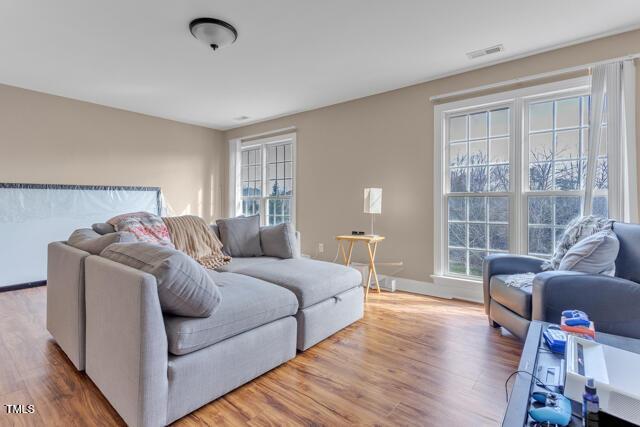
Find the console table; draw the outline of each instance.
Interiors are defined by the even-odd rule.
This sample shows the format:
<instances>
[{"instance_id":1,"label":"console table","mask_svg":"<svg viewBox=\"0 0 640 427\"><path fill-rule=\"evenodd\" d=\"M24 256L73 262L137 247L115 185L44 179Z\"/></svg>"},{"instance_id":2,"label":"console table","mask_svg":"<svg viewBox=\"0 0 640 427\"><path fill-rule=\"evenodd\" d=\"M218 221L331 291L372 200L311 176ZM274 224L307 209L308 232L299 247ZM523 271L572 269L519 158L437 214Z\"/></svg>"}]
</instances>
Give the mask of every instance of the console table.
<instances>
[{"instance_id":1,"label":"console table","mask_svg":"<svg viewBox=\"0 0 640 427\"><path fill-rule=\"evenodd\" d=\"M365 301L367 300L372 274L376 283L377 293L381 292L375 265L375 259L378 243L384 240L385 237L377 235L340 235L335 237L338 242L346 266L350 266L351 262L353 247L356 242L362 242L367 245L369 260L369 274L366 282L365 297ZM348 255L343 245L343 242L349 242Z\"/></svg>"},{"instance_id":2,"label":"console table","mask_svg":"<svg viewBox=\"0 0 640 427\"><path fill-rule=\"evenodd\" d=\"M551 324L534 320L530 325L518 368L518 370L532 373L544 381L542 377L551 369L558 369L564 356L551 352L546 346L542 333ZM528 413L531 403L531 392L545 390L538 386L531 376L523 373L515 374L515 380L511 393L508 406L502 423L503 427L514 427L529 426L531 421ZM640 354L640 340L596 332L596 338L597 342ZM573 416L570 426L574 427L583 426L580 416L581 412L581 403L572 402L572 408Z\"/></svg>"}]
</instances>

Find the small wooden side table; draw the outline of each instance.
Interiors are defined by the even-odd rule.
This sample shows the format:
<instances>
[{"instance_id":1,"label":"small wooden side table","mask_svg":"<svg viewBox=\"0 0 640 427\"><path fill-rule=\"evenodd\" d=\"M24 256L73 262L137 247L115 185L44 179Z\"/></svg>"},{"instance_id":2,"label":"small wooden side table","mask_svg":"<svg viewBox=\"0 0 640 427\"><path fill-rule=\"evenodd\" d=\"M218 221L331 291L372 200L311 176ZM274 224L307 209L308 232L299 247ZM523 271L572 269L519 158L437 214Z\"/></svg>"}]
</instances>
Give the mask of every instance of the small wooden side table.
<instances>
[{"instance_id":1,"label":"small wooden side table","mask_svg":"<svg viewBox=\"0 0 640 427\"><path fill-rule=\"evenodd\" d=\"M377 292L381 293L377 273L375 266L375 259L378 243L385 239L385 236L373 235L340 235L335 237L339 243L339 247L343 257L345 265L348 266L351 264L351 260L353 248L356 242L363 242L367 245L369 260L369 274L366 282L365 301L367 300L370 282L373 275L376 284ZM349 242L348 255L342 242Z\"/></svg>"}]
</instances>

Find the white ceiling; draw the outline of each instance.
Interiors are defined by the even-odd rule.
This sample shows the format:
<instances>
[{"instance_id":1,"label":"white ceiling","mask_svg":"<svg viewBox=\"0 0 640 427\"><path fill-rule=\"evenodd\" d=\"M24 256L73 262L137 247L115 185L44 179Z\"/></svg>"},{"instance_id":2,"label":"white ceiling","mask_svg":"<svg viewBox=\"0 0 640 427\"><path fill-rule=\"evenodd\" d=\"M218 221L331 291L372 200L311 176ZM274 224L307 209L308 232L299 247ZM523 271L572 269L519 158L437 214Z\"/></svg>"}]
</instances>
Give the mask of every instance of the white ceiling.
<instances>
[{"instance_id":1,"label":"white ceiling","mask_svg":"<svg viewBox=\"0 0 640 427\"><path fill-rule=\"evenodd\" d=\"M606 33L620 32L640 25L640 1L559 0L315 0L0 0L0 82L12 85L170 119L222 129L349 100L425 81L440 75ZM237 43L215 53L189 35L188 22L200 16L216 17L232 23L240 31ZM470 61L465 52L490 46L503 42L505 52ZM241 124L233 118L245 115L251 118Z\"/></svg>"}]
</instances>

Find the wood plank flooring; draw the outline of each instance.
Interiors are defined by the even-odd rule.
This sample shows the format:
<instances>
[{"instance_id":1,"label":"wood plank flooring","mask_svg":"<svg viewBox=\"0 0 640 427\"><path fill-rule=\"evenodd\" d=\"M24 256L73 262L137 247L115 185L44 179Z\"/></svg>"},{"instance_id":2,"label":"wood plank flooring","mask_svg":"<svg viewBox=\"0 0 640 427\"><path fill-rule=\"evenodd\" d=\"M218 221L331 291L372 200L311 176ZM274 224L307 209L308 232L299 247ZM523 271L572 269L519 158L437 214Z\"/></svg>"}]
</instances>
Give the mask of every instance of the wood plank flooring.
<instances>
[{"instance_id":1,"label":"wood plank flooring","mask_svg":"<svg viewBox=\"0 0 640 427\"><path fill-rule=\"evenodd\" d=\"M276 425L386 425L499 426L506 405L503 384L510 372L516 369L522 345L514 338L498 330L490 328L480 305L400 293L370 293L364 319L308 350L289 362L176 422L177 426L222 425L271 426ZM84 373L78 373L45 329L46 287L0 293L0 425L19 426L45 425L49 426L124 425L122 420ZM35 404L35 414L7 415L5 404Z\"/></svg>"}]
</instances>

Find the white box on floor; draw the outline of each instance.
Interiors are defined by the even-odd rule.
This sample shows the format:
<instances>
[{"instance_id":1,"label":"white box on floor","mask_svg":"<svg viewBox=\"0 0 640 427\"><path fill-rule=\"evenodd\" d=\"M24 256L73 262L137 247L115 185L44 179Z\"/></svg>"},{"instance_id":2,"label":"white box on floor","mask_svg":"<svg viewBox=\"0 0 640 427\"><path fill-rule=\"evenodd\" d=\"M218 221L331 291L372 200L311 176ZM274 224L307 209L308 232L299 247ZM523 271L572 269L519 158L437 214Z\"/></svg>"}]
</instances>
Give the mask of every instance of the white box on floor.
<instances>
[{"instance_id":1,"label":"white box on floor","mask_svg":"<svg viewBox=\"0 0 640 427\"><path fill-rule=\"evenodd\" d=\"M357 270L361 273L362 277L362 285L364 286L366 285L366 281L369 273L369 268L368 264L353 262L352 261L351 266L351 267ZM370 285L375 283L375 279L371 276Z\"/></svg>"},{"instance_id":2,"label":"white box on floor","mask_svg":"<svg viewBox=\"0 0 640 427\"><path fill-rule=\"evenodd\" d=\"M388 291L395 292L396 288L396 279L379 274L378 273L379 284L381 289ZM366 282L369 272L369 268L368 264L353 262L351 266L360 272L362 276L362 284L364 288ZM375 278L372 276L369 284L371 288L375 288Z\"/></svg>"}]
</instances>

